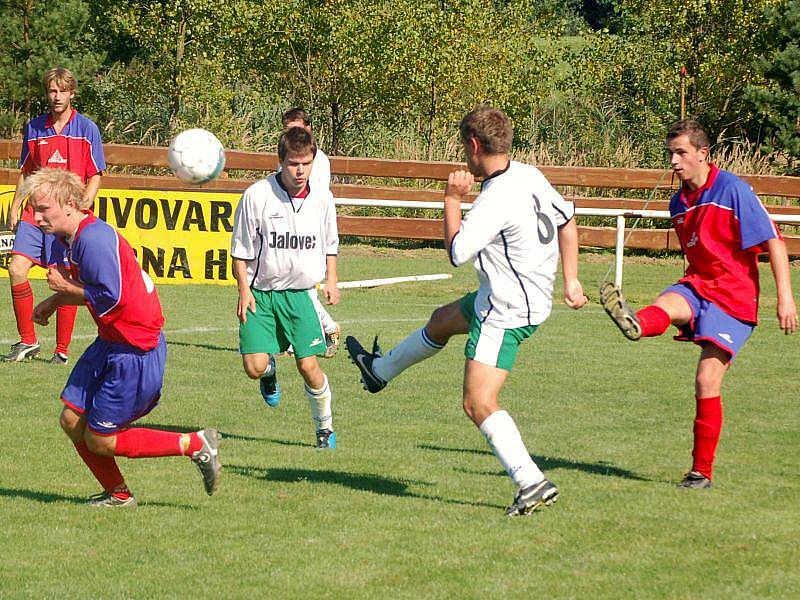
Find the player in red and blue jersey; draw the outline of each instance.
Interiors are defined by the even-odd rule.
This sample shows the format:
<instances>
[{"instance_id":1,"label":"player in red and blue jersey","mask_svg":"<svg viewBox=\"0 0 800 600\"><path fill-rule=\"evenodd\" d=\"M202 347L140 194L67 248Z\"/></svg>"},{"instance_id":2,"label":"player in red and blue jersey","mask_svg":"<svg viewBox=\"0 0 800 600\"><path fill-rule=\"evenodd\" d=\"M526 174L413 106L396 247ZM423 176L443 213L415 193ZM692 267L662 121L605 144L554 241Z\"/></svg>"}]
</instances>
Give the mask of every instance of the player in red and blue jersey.
<instances>
[{"instance_id":1,"label":"player in red and blue jersey","mask_svg":"<svg viewBox=\"0 0 800 600\"><path fill-rule=\"evenodd\" d=\"M732 173L720 169L708 161L710 141L697 121L686 119L673 124L667 136L667 147L672 169L682 182L681 188L670 201L671 218L688 264L685 274L677 283L663 291L653 304L633 314L617 289L612 286L604 288L603 305L626 336L632 339L662 335L672 323L680 331L675 340L693 342L702 348L695 379L696 413L694 424L693 466L679 485L686 488L711 488L713 462L723 421L721 387L729 365L748 339L757 323L759 288L758 254L767 251L777 289L777 317L780 328L788 335L798 329L797 311L791 288L787 251L781 235L750 186Z\"/></svg>"},{"instance_id":2,"label":"player in red and blue jersey","mask_svg":"<svg viewBox=\"0 0 800 600\"><path fill-rule=\"evenodd\" d=\"M20 340L3 359L17 362L38 355L40 347L31 317L34 305L33 293L28 280L29 273L34 264L46 268L54 240L53 236L43 233L35 224L31 207L27 206L19 213L25 198L23 191L25 179L40 168L56 168L68 170L78 175L86 186L81 205L90 207L99 188L102 171L106 169L100 133L96 124L72 108L72 100L77 90L75 78L69 70L57 66L46 73L43 82L50 112L32 120L26 125L19 166L21 170L10 212L10 227L16 232L9 271L13 305ZM56 346L51 362L64 365L68 359L68 351L77 310L76 306L64 306L59 308L56 321Z\"/></svg>"},{"instance_id":3,"label":"player in red and blue jersey","mask_svg":"<svg viewBox=\"0 0 800 600\"><path fill-rule=\"evenodd\" d=\"M191 457L202 473L206 492L210 495L216 489L221 466L218 455L218 434L213 428L185 434L130 426L133 422L153 410L160 399L167 351L162 328L164 319L156 289L150 277L142 271L131 246L117 231L82 206L84 187L76 174L60 169L41 169L26 179L26 190L36 223L44 232L55 236L47 278L49 286L56 293L39 304L33 311L34 322L44 325L60 305L86 305L98 327L98 336L76 363L60 396L64 405L60 418L61 427L73 442L78 453L103 487L104 491L88 500L94 506L117 507L135 506L136 502L117 466L114 456L134 458L184 455Z\"/></svg>"}]
</instances>

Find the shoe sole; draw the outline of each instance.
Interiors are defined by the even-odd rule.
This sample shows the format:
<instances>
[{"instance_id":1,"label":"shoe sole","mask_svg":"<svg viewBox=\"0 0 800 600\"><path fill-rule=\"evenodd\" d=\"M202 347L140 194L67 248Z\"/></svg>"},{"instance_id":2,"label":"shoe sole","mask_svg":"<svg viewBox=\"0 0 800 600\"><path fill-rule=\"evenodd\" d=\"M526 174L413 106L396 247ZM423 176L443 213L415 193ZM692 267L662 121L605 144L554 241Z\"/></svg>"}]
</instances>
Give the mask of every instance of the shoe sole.
<instances>
[{"instance_id":1,"label":"shoe sole","mask_svg":"<svg viewBox=\"0 0 800 600\"><path fill-rule=\"evenodd\" d=\"M639 340L642 336L641 326L636 319L635 315L628 305L620 289L615 285L609 282L603 285L600 289L600 298L603 308L625 337L633 341Z\"/></svg>"}]
</instances>

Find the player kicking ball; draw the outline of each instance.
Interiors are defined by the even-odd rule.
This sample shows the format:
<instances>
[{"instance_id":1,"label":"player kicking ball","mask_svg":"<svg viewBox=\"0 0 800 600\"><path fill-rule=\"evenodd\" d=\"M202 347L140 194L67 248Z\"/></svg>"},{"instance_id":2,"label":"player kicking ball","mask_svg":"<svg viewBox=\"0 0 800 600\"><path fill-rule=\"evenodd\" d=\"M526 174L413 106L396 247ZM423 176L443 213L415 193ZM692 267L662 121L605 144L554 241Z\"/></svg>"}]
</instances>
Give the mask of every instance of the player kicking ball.
<instances>
[{"instance_id":1,"label":"player kicking ball","mask_svg":"<svg viewBox=\"0 0 800 600\"><path fill-rule=\"evenodd\" d=\"M710 141L697 121L686 119L672 125L665 139L671 167L682 182L681 188L670 200L671 218L688 264L684 277L661 293L654 303L634 313L616 286L607 283L601 290L601 300L605 309L626 337L632 340L662 335L673 324L678 330L677 341L693 341L702 348L695 376L696 413L694 423L693 464L678 487L696 489L711 488L712 470L723 421L721 385L730 365L752 333L757 323L759 287L758 253L768 251L778 295L777 314L779 327L787 334L794 333L799 325L791 287L787 251L781 236L764 207L749 185L731 173L720 169L708 161Z\"/></svg>"},{"instance_id":2,"label":"player kicking ball","mask_svg":"<svg viewBox=\"0 0 800 600\"><path fill-rule=\"evenodd\" d=\"M472 260L479 280L479 290L436 310L425 327L414 332L384 356L375 341L370 353L352 336L346 338L347 351L360 371L365 388L374 394L409 367L437 353L454 334L469 334L465 349L466 357L463 390L463 407L466 414L480 430L496 456L519 490L505 513L510 516L525 515L556 500L559 491L531 459L513 418L498 405L498 397L516 359L520 343L532 335L551 312L553 286L560 251L563 270L565 303L576 310L588 302L578 279L578 242L573 205L556 192L537 168L509 160L513 136L512 124L502 111L482 105L465 116L460 125L460 136L469 170L450 173L445 193L444 232L449 258L455 267ZM476 177L483 177L480 194L462 221L461 207Z\"/></svg>"},{"instance_id":3,"label":"player kicking ball","mask_svg":"<svg viewBox=\"0 0 800 600\"><path fill-rule=\"evenodd\" d=\"M336 448L336 435L332 428L331 389L316 357L326 353L325 332L309 293L321 279L326 278L324 293L329 304L336 304L339 300L337 273L338 236L333 198L328 189L310 187L308 183L317 149L313 135L302 127L292 127L280 136L278 148L281 171L255 183L245 191L235 212L231 246L234 273L238 286L237 316L239 320L239 340L245 373L251 378L259 380L261 394L268 407L279 405L281 392L277 379L275 355L284 352L292 345L297 369L303 379L316 429L316 447L320 449Z\"/></svg>"},{"instance_id":4,"label":"player kicking ball","mask_svg":"<svg viewBox=\"0 0 800 600\"><path fill-rule=\"evenodd\" d=\"M217 432L212 428L186 434L129 426L154 409L160 399L167 352L162 329L164 320L158 296L152 281L141 269L129 243L111 227L83 206L84 188L77 175L61 169L41 169L26 179L25 187L37 226L45 233L57 236L46 281L54 294L36 306L32 315L35 322L45 325L60 306L85 304L98 326L98 336L76 363L61 394L64 405L60 418L61 427L72 441L78 453L103 488L103 492L89 499L88 504L98 507L135 507L137 503L118 468L114 456L138 458L184 455L191 458L201 471L206 492L211 495L217 488L221 466L219 457Z\"/></svg>"}]
</instances>

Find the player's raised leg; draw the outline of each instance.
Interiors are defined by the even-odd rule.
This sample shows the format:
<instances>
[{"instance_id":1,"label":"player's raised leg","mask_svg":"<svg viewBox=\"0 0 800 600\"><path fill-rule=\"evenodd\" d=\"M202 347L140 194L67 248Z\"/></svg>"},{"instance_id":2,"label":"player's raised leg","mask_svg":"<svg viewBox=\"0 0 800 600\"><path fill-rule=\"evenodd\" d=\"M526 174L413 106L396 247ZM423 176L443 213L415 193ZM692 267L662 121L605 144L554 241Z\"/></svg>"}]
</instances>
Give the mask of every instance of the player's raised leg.
<instances>
[{"instance_id":1,"label":"player's raised leg","mask_svg":"<svg viewBox=\"0 0 800 600\"><path fill-rule=\"evenodd\" d=\"M332 358L338 351L340 345L341 333L341 327L334 320L324 307L319 298L316 287L308 290L311 299L325 335L326 351L323 358Z\"/></svg>"},{"instance_id":2,"label":"player's raised leg","mask_svg":"<svg viewBox=\"0 0 800 600\"><path fill-rule=\"evenodd\" d=\"M255 353L251 354L242 354L244 372L252 379L258 379L260 392L266 404L270 407L277 407L280 403L281 392L279 384L277 380L277 366L274 355L265 353Z\"/></svg>"},{"instance_id":3,"label":"player's raised leg","mask_svg":"<svg viewBox=\"0 0 800 600\"><path fill-rule=\"evenodd\" d=\"M461 299L436 309L425 326L409 334L406 338L384 355L377 344L377 337L373 345L372 351L368 352L354 336L346 337L346 345L351 358L360 371L365 389L372 393L382 390L386 384L410 367L438 353L447 343L452 336L468 333L469 325L463 309L466 298L475 298L473 293Z\"/></svg>"}]
</instances>

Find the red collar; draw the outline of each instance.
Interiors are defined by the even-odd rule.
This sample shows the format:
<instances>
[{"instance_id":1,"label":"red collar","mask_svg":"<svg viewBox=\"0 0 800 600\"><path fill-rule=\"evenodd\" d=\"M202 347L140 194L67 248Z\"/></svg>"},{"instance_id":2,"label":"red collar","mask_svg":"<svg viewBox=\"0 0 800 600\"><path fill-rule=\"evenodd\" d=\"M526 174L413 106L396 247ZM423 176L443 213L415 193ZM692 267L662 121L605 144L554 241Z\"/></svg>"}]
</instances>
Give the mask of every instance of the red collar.
<instances>
[{"instance_id":1,"label":"red collar","mask_svg":"<svg viewBox=\"0 0 800 600\"><path fill-rule=\"evenodd\" d=\"M52 113L48 113L46 118L45 125L46 128L53 128L54 124L53 120ZM72 122L77 114L77 111L73 108L71 108L71 114L67 122L64 126L64 128ZM63 132L63 127L62 130Z\"/></svg>"},{"instance_id":2,"label":"red collar","mask_svg":"<svg viewBox=\"0 0 800 600\"><path fill-rule=\"evenodd\" d=\"M688 207L694 206L700 198L703 192L711 188L715 181L719 172L719 169L714 163L709 163L710 169L706 182L701 186L694 190L689 189L684 183L681 188L681 193L680 200Z\"/></svg>"}]
</instances>

